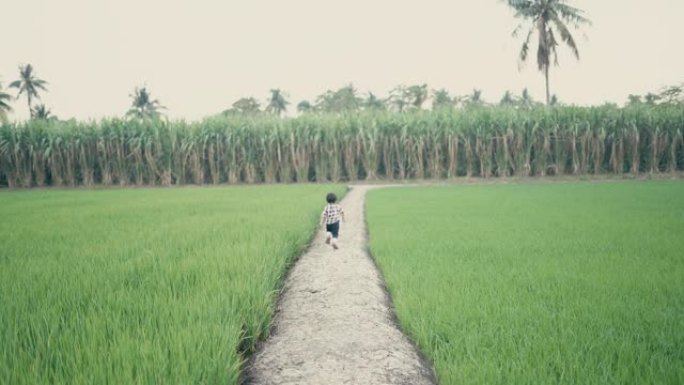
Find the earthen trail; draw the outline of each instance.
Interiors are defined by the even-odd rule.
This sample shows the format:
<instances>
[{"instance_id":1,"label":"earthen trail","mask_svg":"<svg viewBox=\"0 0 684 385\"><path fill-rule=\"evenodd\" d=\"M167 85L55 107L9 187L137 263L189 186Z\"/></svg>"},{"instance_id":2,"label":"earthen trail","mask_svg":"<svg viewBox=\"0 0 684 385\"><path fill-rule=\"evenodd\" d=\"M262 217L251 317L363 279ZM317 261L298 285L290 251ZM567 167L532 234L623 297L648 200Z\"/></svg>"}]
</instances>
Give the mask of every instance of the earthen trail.
<instances>
[{"instance_id":1,"label":"earthen trail","mask_svg":"<svg viewBox=\"0 0 684 385\"><path fill-rule=\"evenodd\" d=\"M252 359L246 373L247 383L268 385L295 384L329 385L340 384L409 384L414 385L435 383L433 371L420 356L415 348L396 326L381 276L367 252L367 235L364 214L365 194L369 186L354 186L341 203L347 219L340 228L340 249L334 250L324 243L324 231L319 230L310 249L298 260L287 278L278 305L272 334Z\"/></svg>"}]
</instances>

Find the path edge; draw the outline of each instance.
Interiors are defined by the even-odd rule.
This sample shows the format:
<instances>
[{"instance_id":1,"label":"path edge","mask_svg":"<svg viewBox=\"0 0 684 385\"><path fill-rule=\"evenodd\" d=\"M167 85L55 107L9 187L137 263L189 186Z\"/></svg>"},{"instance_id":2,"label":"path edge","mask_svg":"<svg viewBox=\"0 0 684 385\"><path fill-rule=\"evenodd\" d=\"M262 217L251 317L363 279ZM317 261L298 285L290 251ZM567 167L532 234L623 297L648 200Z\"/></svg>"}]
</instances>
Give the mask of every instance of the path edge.
<instances>
[{"instance_id":1,"label":"path edge","mask_svg":"<svg viewBox=\"0 0 684 385\"><path fill-rule=\"evenodd\" d=\"M310 251L313 246L317 235L321 227L317 223L303 249L292 258L285 267L284 273L274 289L277 293L270 325L266 334L256 342L254 351L248 357L244 357L243 353L237 352L242 355L238 384L243 385L249 385L253 383L253 379L251 373L251 369L258 353L262 351L265 344L270 337L277 331L278 325L275 321L280 310L282 301L284 296L287 291L285 284L289 279L294 267L299 260ZM343 200L348 194L352 190L353 186L346 184L344 194L339 200ZM364 216L365 214L365 206L364 208Z\"/></svg>"},{"instance_id":2,"label":"path edge","mask_svg":"<svg viewBox=\"0 0 684 385\"><path fill-rule=\"evenodd\" d=\"M365 245L364 251L372 263L379 279L378 283L384 295L384 303L388 310L391 324L398 330L407 341L418 358L419 363L424 370L429 375L425 376L430 383L437 385L438 383L436 374L433 363L429 358L418 346L416 342L403 328L397 316L393 300L386 282L384 274L370 248L370 229L368 224L367 207L367 194L374 189L400 187L414 187L412 186L392 186L379 186L372 188L366 190L363 197L363 201L362 210L365 229L364 233Z\"/></svg>"}]
</instances>

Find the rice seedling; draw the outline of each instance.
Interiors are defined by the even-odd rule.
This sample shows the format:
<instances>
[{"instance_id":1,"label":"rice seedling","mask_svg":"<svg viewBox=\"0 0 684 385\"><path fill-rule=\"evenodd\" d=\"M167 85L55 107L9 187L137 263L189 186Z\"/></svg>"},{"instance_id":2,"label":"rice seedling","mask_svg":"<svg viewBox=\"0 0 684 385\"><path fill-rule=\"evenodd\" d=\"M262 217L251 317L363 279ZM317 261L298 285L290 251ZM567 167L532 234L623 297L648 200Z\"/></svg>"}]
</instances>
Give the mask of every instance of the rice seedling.
<instances>
[{"instance_id":1,"label":"rice seedling","mask_svg":"<svg viewBox=\"0 0 684 385\"><path fill-rule=\"evenodd\" d=\"M0 384L238 384L242 363L268 331L277 291L287 267L308 242L318 219L326 191L344 192L340 185L281 186L165 189L45 190L0 193L0 245ZM147 145L141 143L142 158Z\"/></svg>"},{"instance_id":2,"label":"rice seedling","mask_svg":"<svg viewBox=\"0 0 684 385\"><path fill-rule=\"evenodd\" d=\"M605 183L522 184L384 189L369 192L367 203L370 249L384 274L401 326L434 363L440 384L684 384L684 237L683 183L678 181L631 181Z\"/></svg>"}]
</instances>

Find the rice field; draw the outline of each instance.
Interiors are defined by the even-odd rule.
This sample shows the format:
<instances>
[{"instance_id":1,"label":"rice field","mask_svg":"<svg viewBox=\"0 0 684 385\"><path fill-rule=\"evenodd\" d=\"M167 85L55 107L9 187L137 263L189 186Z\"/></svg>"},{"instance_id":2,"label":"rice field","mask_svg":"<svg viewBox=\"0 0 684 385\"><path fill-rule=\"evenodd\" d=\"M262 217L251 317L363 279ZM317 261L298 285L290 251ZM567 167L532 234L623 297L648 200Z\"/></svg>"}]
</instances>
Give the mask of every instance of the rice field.
<instances>
[{"instance_id":1,"label":"rice field","mask_svg":"<svg viewBox=\"0 0 684 385\"><path fill-rule=\"evenodd\" d=\"M238 384L243 357L254 349L256 340L265 336L271 319L276 292L287 266L309 241L329 189L343 195L345 189L338 185L286 185L253 187L107 190L38 190L0 193L0 384Z\"/></svg>"},{"instance_id":2,"label":"rice field","mask_svg":"<svg viewBox=\"0 0 684 385\"><path fill-rule=\"evenodd\" d=\"M680 181L630 181L605 183L509 184L384 189L369 192L367 207L371 250L384 274L402 329L411 336L434 364L440 384L684 384L684 184Z\"/></svg>"}]
</instances>

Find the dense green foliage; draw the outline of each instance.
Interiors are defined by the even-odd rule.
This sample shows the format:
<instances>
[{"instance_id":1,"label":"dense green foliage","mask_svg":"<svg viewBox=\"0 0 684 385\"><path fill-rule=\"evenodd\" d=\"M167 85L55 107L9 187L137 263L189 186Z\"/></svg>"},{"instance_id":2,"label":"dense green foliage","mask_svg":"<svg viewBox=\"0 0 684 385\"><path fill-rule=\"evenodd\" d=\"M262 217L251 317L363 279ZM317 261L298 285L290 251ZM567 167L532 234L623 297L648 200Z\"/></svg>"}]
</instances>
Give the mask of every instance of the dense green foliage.
<instances>
[{"instance_id":1,"label":"dense green foliage","mask_svg":"<svg viewBox=\"0 0 684 385\"><path fill-rule=\"evenodd\" d=\"M504 185L475 185L441 188L407 188L370 191L367 206L371 250L383 272L401 324L434 363L441 384L684 384L684 218L684 182L641 182Z\"/></svg>"},{"instance_id":2,"label":"dense green foliage","mask_svg":"<svg viewBox=\"0 0 684 385\"><path fill-rule=\"evenodd\" d=\"M237 384L244 353L249 353L269 328L277 288L289 262L308 242L329 189L343 195L341 186L317 185L210 188L0 192L0 246L0 384Z\"/></svg>"},{"instance_id":3,"label":"dense green foliage","mask_svg":"<svg viewBox=\"0 0 684 385\"><path fill-rule=\"evenodd\" d=\"M271 116L226 116L193 123L152 120L106 120L96 123L37 121L0 127L0 185L21 186L119 184L150 185L332 181L384 178L389 179L451 178L459 176L530 176L652 172L670 172L684 169L684 106L637 107L622 109L609 107L591 108L570 107L526 109L476 107L457 110L421 111L403 113L367 112L348 114L309 114L296 118L281 119Z\"/></svg>"}]
</instances>

